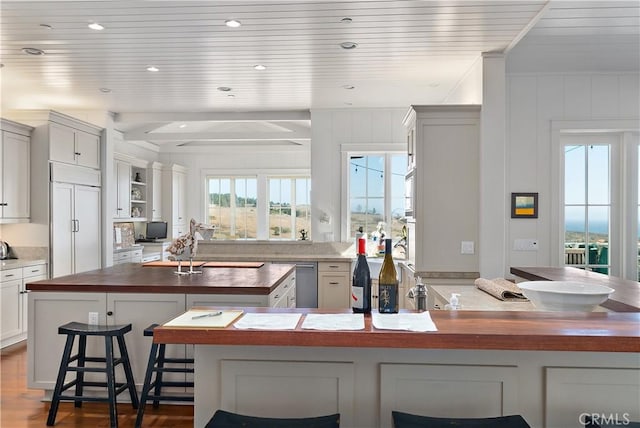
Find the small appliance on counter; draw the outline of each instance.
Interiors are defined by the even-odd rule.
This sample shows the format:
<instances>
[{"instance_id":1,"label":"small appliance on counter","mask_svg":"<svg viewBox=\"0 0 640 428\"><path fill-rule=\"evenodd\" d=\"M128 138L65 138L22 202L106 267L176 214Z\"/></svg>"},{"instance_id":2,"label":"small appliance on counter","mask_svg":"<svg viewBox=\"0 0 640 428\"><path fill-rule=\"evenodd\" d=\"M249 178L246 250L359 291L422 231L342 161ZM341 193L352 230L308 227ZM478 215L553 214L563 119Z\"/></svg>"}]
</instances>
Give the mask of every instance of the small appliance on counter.
<instances>
[{"instance_id":1,"label":"small appliance on counter","mask_svg":"<svg viewBox=\"0 0 640 428\"><path fill-rule=\"evenodd\" d=\"M14 259L18 259L12 253L11 248L7 242L0 240L0 260Z\"/></svg>"}]
</instances>

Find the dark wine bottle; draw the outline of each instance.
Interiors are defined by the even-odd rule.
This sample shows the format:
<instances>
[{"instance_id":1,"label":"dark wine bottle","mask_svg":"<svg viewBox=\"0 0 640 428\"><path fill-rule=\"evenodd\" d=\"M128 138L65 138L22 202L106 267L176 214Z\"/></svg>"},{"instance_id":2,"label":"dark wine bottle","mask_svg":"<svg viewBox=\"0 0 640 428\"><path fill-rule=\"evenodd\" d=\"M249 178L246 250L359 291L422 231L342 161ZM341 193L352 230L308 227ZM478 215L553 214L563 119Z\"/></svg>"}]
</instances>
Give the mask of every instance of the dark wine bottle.
<instances>
[{"instance_id":1,"label":"dark wine bottle","mask_svg":"<svg viewBox=\"0 0 640 428\"><path fill-rule=\"evenodd\" d=\"M354 313L371 313L371 282L370 271L366 257L366 240L362 238L358 240L358 254L353 273L351 295L352 293L351 304Z\"/></svg>"},{"instance_id":2,"label":"dark wine bottle","mask_svg":"<svg viewBox=\"0 0 640 428\"><path fill-rule=\"evenodd\" d=\"M378 309L380 313L397 313L399 309L399 301L398 297L399 291L399 285L396 271L392 256L392 239L385 239L385 254L379 276L378 294L379 298L379 307Z\"/></svg>"}]
</instances>

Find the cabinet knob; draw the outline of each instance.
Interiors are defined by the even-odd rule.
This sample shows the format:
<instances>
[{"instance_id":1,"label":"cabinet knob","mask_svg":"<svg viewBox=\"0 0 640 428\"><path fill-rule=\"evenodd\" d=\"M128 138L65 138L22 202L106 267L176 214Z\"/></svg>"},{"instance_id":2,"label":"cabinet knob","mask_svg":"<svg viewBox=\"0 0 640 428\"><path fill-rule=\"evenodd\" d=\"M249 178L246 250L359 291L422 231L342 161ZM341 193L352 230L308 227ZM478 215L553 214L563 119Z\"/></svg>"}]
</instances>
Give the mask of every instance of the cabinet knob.
<instances>
[{"instance_id":1,"label":"cabinet knob","mask_svg":"<svg viewBox=\"0 0 640 428\"><path fill-rule=\"evenodd\" d=\"M78 156L82 155L81 154L81 152L75 152L74 154Z\"/></svg>"},{"instance_id":2,"label":"cabinet knob","mask_svg":"<svg viewBox=\"0 0 640 428\"><path fill-rule=\"evenodd\" d=\"M107 316L112 316L113 314L113 312L112 311L108 311L107 314Z\"/></svg>"}]
</instances>

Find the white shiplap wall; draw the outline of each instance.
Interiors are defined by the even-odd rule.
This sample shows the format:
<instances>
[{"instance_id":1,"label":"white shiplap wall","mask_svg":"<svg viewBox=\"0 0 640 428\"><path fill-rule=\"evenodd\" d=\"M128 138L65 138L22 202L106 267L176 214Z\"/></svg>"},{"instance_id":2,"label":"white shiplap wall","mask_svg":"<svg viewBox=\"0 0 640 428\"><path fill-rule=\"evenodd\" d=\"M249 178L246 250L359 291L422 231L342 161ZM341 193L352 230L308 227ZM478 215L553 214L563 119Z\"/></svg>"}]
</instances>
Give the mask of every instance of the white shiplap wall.
<instances>
[{"instance_id":1,"label":"white shiplap wall","mask_svg":"<svg viewBox=\"0 0 640 428\"><path fill-rule=\"evenodd\" d=\"M551 133L552 120L580 120L589 121L605 119L628 119L640 124L640 75L632 73L610 73L606 74L584 73L560 73L556 74L540 73L536 74L512 74L507 76L507 160L506 165L507 187L510 192L539 192L539 204L540 212L538 220L510 219L510 213L494 213L505 216L508 246L506 266L552 266L558 264L552 257L552 231L559 221L557 212L552 212L550 196L560 184L552 181L552 163L553 151ZM537 238L539 248L537 252L513 251L513 241L520 238Z\"/></svg>"}]
</instances>

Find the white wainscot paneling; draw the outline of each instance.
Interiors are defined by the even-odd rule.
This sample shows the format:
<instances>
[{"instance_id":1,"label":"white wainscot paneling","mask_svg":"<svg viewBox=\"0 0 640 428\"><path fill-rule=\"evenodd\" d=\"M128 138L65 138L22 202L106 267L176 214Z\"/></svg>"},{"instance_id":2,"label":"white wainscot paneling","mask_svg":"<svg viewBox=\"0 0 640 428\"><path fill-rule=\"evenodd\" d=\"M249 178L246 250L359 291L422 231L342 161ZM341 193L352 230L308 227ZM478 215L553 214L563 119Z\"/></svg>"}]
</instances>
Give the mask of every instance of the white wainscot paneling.
<instances>
[{"instance_id":1,"label":"white wainscot paneling","mask_svg":"<svg viewBox=\"0 0 640 428\"><path fill-rule=\"evenodd\" d=\"M619 426L626 426L625 420L640 421L640 369L614 369L547 367L545 371L546 385L546 427L583 428L581 414L594 414L606 419L615 424L616 418Z\"/></svg>"},{"instance_id":2,"label":"white wainscot paneling","mask_svg":"<svg viewBox=\"0 0 640 428\"><path fill-rule=\"evenodd\" d=\"M342 426L352 426L354 418L354 363L271 361L223 360L221 364L221 376L224 387L221 392L221 408L226 410L243 414L265 417L296 418L317 416L340 413Z\"/></svg>"},{"instance_id":3,"label":"white wainscot paneling","mask_svg":"<svg viewBox=\"0 0 640 428\"><path fill-rule=\"evenodd\" d=\"M564 80L565 84L564 93L564 104L565 108L564 117L565 119L576 118L589 118L591 114L591 96L592 92L591 87L591 80L590 76L576 75L567 75Z\"/></svg>"},{"instance_id":4,"label":"white wainscot paneling","mask_svg":"<svg viewBox=\"0 0 640 428\"><path fill-rule=\"evenodd\" d=\"M622 75L619 77L620 87L619 93L620 97L620 105L619 112L620 118L636 118L640 117L640 99L638 95L640 94L640 75L636 74L632 74L628 75Z\"/></svg>"},{"instance_id":5,"label":"white wainscot paneling","mask_svg":"<svg viewBox=\"0 0 640 428\"><path fill-rule=\"evenodd\" d=\"M614 75L594 75L592 78L592 118L603 118L618 117L619 101L619 83L618 76Z\"/></svg>"},{"instance_id":6,"label":"white wainscot paneling","mask_svg":"<svg viewBox=\"0 0 640 428\"><path fill-rule=\"evenodd\" d=\"M391 416L393 410L426 416L470 418L494 417L519 413L518 400L517 367L511 366L434 365L428 364L410 365L406 364L380 364L380 415L381 427L388 428L393 426Z\"/></svg>"}]
</instances>

